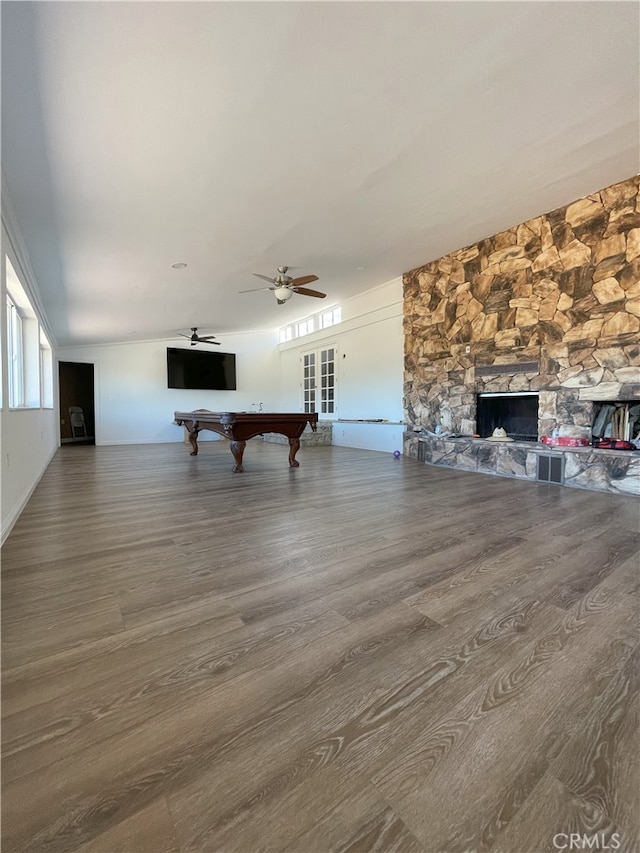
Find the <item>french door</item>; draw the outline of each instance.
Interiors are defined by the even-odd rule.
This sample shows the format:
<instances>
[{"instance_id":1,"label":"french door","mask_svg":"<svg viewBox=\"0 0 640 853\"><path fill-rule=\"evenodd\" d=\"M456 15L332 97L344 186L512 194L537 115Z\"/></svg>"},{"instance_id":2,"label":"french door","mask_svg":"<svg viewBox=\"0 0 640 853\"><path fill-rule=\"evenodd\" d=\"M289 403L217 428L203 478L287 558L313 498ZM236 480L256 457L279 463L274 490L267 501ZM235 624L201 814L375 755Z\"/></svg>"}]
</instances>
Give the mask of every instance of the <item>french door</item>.
<instances>
[{"instance_id":1,"label":"french door","mask_svg":"<svg viewBox=\"0 0 640 853\"><path fill-rule=\"evenodd\" d=\"M336 401L336 346L331 346L324 348L309 351L301 355L303 409L305 413L317 411L319 415L335 415L337 410Z\"/></svg>"}]
</instances>

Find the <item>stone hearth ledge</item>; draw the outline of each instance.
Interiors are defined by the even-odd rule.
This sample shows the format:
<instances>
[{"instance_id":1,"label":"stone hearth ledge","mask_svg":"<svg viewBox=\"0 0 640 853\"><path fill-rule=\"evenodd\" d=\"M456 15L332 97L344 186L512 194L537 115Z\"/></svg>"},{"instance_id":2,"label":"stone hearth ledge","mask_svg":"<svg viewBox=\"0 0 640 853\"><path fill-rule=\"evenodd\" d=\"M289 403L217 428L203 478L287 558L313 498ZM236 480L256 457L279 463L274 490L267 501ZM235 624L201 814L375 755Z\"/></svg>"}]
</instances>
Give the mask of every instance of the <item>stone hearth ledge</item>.
<instances>
[{"instance_id":1,"label":"stone hearth ledge","mask_svg":"<svg viewBox=\"0 0 640 853\"><path fill-rule=\"evenodd\" d=\"M414 432L406 432L404 436L405 455L433 465L453 468L459 470L517 478L537 482L537 457L543 455L563 458L564 486L629 495L640 496L640 451L626 451L604 450L591 447L550 447L540 442L495 442L469 436L440 438L419 435Z\"/></svg>"}]
</instances>

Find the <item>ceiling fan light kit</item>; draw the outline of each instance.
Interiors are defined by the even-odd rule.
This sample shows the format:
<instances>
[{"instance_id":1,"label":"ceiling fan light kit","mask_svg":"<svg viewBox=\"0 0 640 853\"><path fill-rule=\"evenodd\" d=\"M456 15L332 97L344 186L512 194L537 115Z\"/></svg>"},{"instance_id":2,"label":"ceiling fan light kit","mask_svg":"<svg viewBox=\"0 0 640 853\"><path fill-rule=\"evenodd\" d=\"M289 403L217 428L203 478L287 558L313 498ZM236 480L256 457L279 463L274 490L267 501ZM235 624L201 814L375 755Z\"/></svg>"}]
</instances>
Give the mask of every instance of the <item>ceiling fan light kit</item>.
<instances>
[{"instance_id":1,"label":"ceiling fan light kit","mask_svg":"<svg viewBox=\"0 0 640 853\"><path fill-rule=\"evenodd\" d=\"M255 292L261 290L268 290L274 293L278 304L283 304L291 298L294 293L305 296L309 296L319 298L325 298L327 294L302 286L319 279L314 274L293 278L287 274L288 266L280 266L275 277L270 277L257 273L253 273L253 275L262 279L270 282L272 286L242 291L239 293Z\"/></svg>"},{"instance_id":2,"label":"ceiling fan light kit","mask_svg":"<svg viewBox=\"0 0 640 853\"><path fill-rule=\"evenodd\" d=\"M286 301L290 299L293 295L293 290L283 285L275 288L274 293L278 302L281 303Z\"/></svg>"}]
</instances>

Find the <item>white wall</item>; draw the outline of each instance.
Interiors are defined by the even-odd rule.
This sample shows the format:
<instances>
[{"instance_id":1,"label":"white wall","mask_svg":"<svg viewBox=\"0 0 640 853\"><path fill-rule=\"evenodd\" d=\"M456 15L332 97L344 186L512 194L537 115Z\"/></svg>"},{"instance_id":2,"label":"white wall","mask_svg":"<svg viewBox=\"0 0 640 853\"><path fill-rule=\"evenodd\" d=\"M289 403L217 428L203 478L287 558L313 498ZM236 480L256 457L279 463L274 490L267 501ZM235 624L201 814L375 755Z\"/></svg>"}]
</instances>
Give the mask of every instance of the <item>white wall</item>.
<instances>
[{"instance_id":1,"label":"white wall","mask_svg":"<svg viewBox=\"0 0 640 853\"><path fill-rule=\"evenodd\" d=\"M392 453L397 450L402 454L403 444L403 434L404 428L403 424L393 423L374 424L334 422L332 429L332 445L388 452Z\"/></svg>"},{"instance_id":2,"label":"white wall","mask_svg":"<svg viewBox=\"0 0 640 853\"><path fill-rule=\"evenodd\" d=\"M300 411L302 397L301 378L302 374L301 355L309 350L335 344L337 348L337 412L327 419L383 419L398 425L403 420L403 369L402 280L398 278L365 292L342 303L342 322L336 326L280 345L281 389L280 409L284 411ZM346 446L389 451L402 448L402 426L392 430L387 425L367 424L350 425L333 422L333 443Z\"/></svg>"},{"instance_id":3,"label":"white wall","mask_svg":"<svg viewBox=\"0 0 640 853\"><path fill-rule=\"evenodd\" d=\"M0 415L0 428L2 436L2 485L1 489L2 541L5 540L49 463L58 446L55 416L53 410L34 409L8 411L4 408Z\"/></svg>"},{"instance_id":4,"label":"white wall","mask_svg":"<svg viewBox=\"0 0 640 853\"><path fill-rule=\"evenodd\" d=\"M162 340L78 347L60 348L57 353L59 361L94 363L96 444L104 445L183 441L183 429L173 424L173 411L191 411L197 408L206 408L215 411L248 411L257 403L262 403L265 411L277 411L279 404L279 358L277 348L277 330L266 332L216 336L222 344L216 350L236 353L238 391L193 391L167 388L166 348L181 345L177 340ZM218 438L205 432L200 436L204 440Z\"/></svg>"},{"instance_id":5,"label":"white wall","mask_svg":"<svg viewBox=\"0 0 640 853\"><path fill-rule=\"evenodd\" d=\"M59 445L57 408L35 408L9 409L6 337L6 257L8 257L35 311L38 323L44 330L53 347L56 343L46 323L46 318L41 308L40 296L5 186L2 191L2 250L0 254L1 299L0 322L2 342L2 408L0 415L1 454L0 461L1 482L0 495L0 541L4 542ZM54 375L54 402L57 397L57 379Z\"/></svg>"}]
</instances>

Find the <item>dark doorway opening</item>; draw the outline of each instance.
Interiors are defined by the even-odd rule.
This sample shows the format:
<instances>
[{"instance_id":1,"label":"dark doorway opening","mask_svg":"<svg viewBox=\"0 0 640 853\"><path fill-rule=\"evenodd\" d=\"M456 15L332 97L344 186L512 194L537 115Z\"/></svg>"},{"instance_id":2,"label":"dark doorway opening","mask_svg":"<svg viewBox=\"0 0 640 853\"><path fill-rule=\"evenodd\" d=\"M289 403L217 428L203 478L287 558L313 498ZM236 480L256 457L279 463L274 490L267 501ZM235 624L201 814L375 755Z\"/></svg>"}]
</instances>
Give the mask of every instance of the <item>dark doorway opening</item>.
<instances>
[{"instance_id":1,"label":"dark doorway opening","mask_svg":"<svg viewBox=\"0 0 640 853\"><path fill-rule=\"evenodd\" d=\"M59 364L60 433L61 444L95 444L94 364L89 363L61 362Z\"/></svg>"},{"instance_id":2,"label":"dark doorway opening","mask_svg":"<svg viewBox=\"0 0 640 853\"><path fill-rule=\"evenodd\" d=\"M538 441L538 394L480 394L477 398L476 427L477 433L484 438L491 436L495 429L501 427L505 429L509 437L516 440L533 441Z\"/></svg>"}]
</instances>

